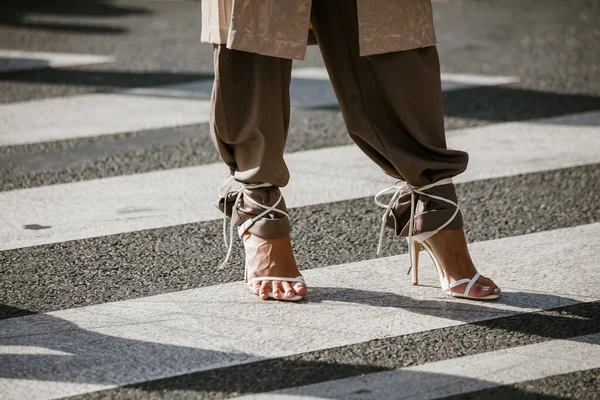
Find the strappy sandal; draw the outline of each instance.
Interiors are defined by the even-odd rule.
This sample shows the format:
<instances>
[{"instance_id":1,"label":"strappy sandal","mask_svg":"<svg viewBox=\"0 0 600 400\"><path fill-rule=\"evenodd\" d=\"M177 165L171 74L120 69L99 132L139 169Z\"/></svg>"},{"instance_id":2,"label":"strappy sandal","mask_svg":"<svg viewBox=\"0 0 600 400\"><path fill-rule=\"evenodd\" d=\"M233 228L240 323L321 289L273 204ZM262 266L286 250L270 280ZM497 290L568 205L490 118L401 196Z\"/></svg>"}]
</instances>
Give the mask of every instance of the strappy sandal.
<instances>
[{"instance_id":1,"label":"strappy sandal","mask_svg":"<svg viewBox=\"0 0 600 400\"><path fill-rule=\"evenodd\" d=\"M412 272L412 281L413 285L418 285L418 264L419 248L421 244L433 261L437 271L442 289L445 294L449 296L474 300L497 300L500 294L491 294L484 296L471 296L471 290L481 276L478 271L472 278L465 278L451 283L444 277L444 273L440 263L431 248L425 241L432 237L451 223L459 213L460 209L457 203L446 198L427 193L424 191L442 185L452 184L452 179L444 179L434 183L420 187L414 187L403 181L398 181L392 186L381 191L375 195L375 203L386 210L382 217L382 221L377 251L377 256L380 256L381 252L387 219L394 205L402 195L410 193L411 197L409 228L408 237L407 237L409 252L410 266L408 273ZM456 208L455 212L447 221L434 231L421 233L417 235L413 235L415 212L415 198L417 194L448 203ZM380 196L393 193L392 198L388 204L382 203L378 200ZM467 285L464 292L453 291L452 289L466 283Z\"/></svg>"},{"instance_id":2,"label":"strappy sandal","mask_svg":"<svg viewBox=\"0 0 600 400\"><path fill-rule=\"evenodd\" d=\"M228 176L221 185L218 192L220 199L224 199L223 204L223 238L228 250L225 259L219 267L221 269L226 265L231 255L233 246L234 230L233 222L230 222L229 235L229 241L227 237L227 200L230 194L236 195L232 210L232 215L238 208L245 189L246 190L271 187L272 185L268 183L256 184L246 184L235 181L234 176ZM238 235L241 239L248 229L261 219L272 213L278 213L289 219L289 214L276 208L282 200L284 196L280 195L279 199L271 206L266 206L256 201L249 196L244 196L244 201L248 201L265 210L251 219L246 220L243 224L238 227ZM254 292L253 284L257 282L268 281L289 282L293 285L295 283L301 283L305 284L304 278L300 276L293 278L272 276L248 278L249 274L248 267L249 266L245 265L245 281L253 294ZM295 295L291 297L283 296L276 298L270 289L268 293L269 298L282 301L300 301L304 296ZM232 189L236 183L241 186L237 189Z\"/></svg>"}]
</instances>

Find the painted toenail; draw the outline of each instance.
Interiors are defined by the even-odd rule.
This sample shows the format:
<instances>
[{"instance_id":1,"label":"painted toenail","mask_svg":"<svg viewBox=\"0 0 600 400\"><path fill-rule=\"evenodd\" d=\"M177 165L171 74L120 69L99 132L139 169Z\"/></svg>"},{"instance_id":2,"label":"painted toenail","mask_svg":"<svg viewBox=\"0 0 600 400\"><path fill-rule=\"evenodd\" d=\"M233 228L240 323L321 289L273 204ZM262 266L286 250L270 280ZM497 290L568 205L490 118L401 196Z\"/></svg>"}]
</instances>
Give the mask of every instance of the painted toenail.
<instances>
[{"instance_id":1,"label":"painted toenail","mask_svg":"<svg viewBox=\"0 0 600 400\"><path fill-rule=\"evenodd\" d=\"M291 298L292 297L294 296L294 292L292 291L288 291L286 294L286 296Z\"/></svg>"},{"instance_id":2,"label":"painted toenail","mask_svg":"<svg viewBox=\"0 0 600 400\"><path fill-rule=\"evenodd\" d=\"M280 293L278 292L276 292L273 294L274 298L278 299L280 297Z\"/></svg>"}]
</instances>

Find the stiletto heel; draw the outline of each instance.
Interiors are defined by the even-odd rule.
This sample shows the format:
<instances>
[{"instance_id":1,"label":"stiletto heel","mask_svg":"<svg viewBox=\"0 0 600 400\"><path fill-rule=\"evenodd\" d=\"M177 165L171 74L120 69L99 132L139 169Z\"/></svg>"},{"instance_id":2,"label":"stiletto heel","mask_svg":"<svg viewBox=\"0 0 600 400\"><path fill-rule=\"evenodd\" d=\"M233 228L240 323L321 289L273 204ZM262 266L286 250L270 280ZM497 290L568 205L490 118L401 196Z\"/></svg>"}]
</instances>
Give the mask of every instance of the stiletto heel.
<instances>
[{"instance_id":1,"label":"stiletto heel","mask_svg":"<svg viewBox=\"0 0 600 400\"><path fill-rule=\"evenodd\" d=\"M381 191L375 195L375 203L386 210L382 217L379 241L377 252L378 257L381 253L385 226L388 218L395 203L405 194L410 193L411 197L409 226L407 239L408 243L410 264L409 273L412 271L412 281L413 285L418 285L418 265L420 244L432 259L436 268L442 289L445 294L454 297L464 298L474 300L494 300L498 298L499 294L492 294L485 296L471 296L471 290L481 276L478 271L472 278L466 278L450 283L446 277L440 264L431 248L425 241L433 236L450 224L459 213L460 209L457 203L446 198L426 193L425 190L438 186L452 184L452 179L444 179L435 183L417 188L403 181L398 181L392 186ZM417 194L448 203L457 209L450 218L435 231L421 233L417 235L413 235L415 212L415 195ZM385 194L390 194L393 192L392 198L388 204L379 202L378 197ZM463 284L467 284L465 291L462 293L451 290Z\"/></svg>"},{"instance_id":2,"label":"stiletto heel","mask_svg":"<svg viewBox=\"0 0 600 400\"><path fill-rule=\"evenodd\" d=\"M418 273L419 261L420 243L416 241L415 240L413 244L412 255L412 266L413 264L412 271L412 284L416 286L418 285ZM409 245L410 247L410 242Z\"/></svg>"}]
</instances>

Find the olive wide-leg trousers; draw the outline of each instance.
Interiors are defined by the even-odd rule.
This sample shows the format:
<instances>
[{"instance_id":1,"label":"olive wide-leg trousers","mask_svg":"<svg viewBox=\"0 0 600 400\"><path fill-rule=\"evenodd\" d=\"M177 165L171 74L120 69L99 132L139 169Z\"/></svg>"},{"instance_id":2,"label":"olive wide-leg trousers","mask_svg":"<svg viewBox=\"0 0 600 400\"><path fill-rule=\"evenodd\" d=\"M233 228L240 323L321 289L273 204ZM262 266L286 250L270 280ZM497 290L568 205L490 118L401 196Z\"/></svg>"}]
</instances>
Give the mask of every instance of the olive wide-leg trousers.
<instances>
[{"instance_id":1,"label":"olive wide-leg trousers","mask_svg":"<svg viewBox=\"0 0 600 400\"><path fill-rule=\"evenodd\" d=\"M349 134L362 151L381 167L384 173L418 188L464 172L469 156L464 152L448 149L446 145L438 53L435 46L360 58L356 2L340 0L313 0L311 22ZM273 205L280 196L279 188L286 185L290 177L283 157L290 117L290 103L289 92L292 64L291 60L226 49L225 45L214 45L215 82L212 95L211 134L218 151L237 181L250 184L271 183L273 187L248 190L243 194L267 206ZM418 194L413 233L433 231L450 219L456 210L451 204ZM289 220L278 213L273 213L254 224L248 231L263 238L274 238L288 235L290 231ZM410 195L404 195L394 205L387 222L400 235L407 235L410 213ZM265 210L241 198L238 209L230 215L235 197L230 196L219 204L228 203L226 209L236 226ZM457 202L454 186L450 184L432 187L425 192ZM463 224L461 213L445 229L457 229ZM283 200L277 208L286 211Z\"/></svg>"}]
</instances>

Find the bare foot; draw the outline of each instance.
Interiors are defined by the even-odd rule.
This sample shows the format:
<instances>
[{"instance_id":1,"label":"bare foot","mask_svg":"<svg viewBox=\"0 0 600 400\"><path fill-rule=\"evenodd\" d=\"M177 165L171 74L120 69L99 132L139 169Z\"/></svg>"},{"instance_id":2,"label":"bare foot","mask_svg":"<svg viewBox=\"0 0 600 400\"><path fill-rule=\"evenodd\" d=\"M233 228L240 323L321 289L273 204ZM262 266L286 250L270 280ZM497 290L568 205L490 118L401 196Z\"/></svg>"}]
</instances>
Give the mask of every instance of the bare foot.
<instances>
[{"instance_id":1,"label":"bare foot","mask_svg":"<svg viewBox=\"0 0 600 400\"><path fill-rule=\"evenodd\" d=\"M262 238L247 232L241 237L244 243L246 255L245 261L248 273L247 280L257 277L264 277L264 280L259 280L253 283L252 288L261 299L266 300L269 298L269 292L272 292L274 298L279 299L292 298L296 296L306 296L308 292L305 284L301 282L285 281L272 281L268 279L269 276L276 277L283 277L296 278L301 276L292 252L291 241L289 235L285 237L270 239Z\"/></svg>"},{"instance_id":2,"label":"bare foot","mask_svg":"<svg viewBox=\"0 0 600 400\"><path fill-rule=\"evenodd\" d=\"M469 279L475 276L477 271L470 257L464 232L462 228L451 230L442 230L430 238L425 241L434 253L441 266L445 278L449 284L465 278ZM491 279L481 276L471 290L469 295L477 297L482 297L500 294L501 290ZM468 282L451 289L458 293L464 292L468 284Z\"/></svg>"}]
</instances>

